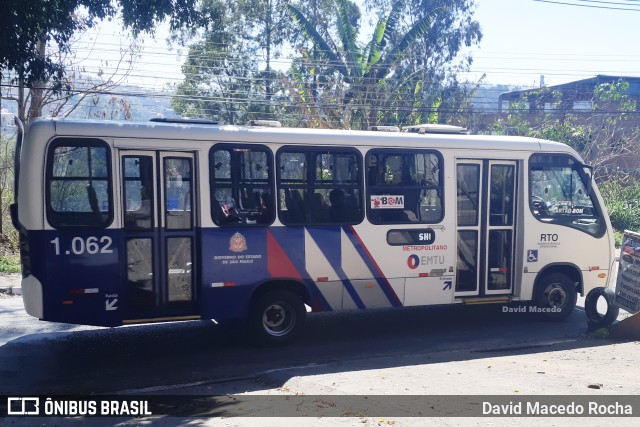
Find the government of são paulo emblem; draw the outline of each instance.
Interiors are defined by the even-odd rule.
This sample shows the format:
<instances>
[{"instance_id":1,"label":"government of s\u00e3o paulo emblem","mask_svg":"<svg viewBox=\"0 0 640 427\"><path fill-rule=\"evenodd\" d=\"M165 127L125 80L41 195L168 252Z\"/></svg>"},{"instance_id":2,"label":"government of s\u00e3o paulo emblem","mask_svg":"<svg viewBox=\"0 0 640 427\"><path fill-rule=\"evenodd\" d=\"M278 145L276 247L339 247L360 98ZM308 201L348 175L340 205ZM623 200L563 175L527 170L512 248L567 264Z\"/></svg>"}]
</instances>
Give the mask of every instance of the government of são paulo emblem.
<instances>
[{"instance_id":1,"label":"government of s\u00e3o paulo emblem","mask_svg":"<svg viewBox=\"0 0 640 427\"><path fill-rule=\"evenodd\" d=\"M246 243L246 238L241 234L237 232L231 237L229 245L229 250L237 253L242 252L248 249Z\"/></svg>"}]
</instances>

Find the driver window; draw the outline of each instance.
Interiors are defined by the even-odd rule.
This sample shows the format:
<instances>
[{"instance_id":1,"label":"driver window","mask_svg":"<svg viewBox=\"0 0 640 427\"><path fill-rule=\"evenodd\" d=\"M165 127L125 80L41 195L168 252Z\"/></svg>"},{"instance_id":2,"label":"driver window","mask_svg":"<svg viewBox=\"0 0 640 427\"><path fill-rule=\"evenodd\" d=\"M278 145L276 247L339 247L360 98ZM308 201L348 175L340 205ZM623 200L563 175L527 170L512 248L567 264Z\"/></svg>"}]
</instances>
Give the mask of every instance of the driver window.
<instances>
[{"instance_id":1,"label":"driver window","mask_svg":"<svg viewBox=\"0 0 640 427\"><path fill-rule=\"evenodd\" d=\"M538 154L531 157L529 165L530 195L530 208L535 217L542 222L555 223L579 229L593 235L598 235L604 232L604 220L593 194L589 194L589 175L585 173L581 163L566 155L560 155Z\"/></svg>"}]
</instances>

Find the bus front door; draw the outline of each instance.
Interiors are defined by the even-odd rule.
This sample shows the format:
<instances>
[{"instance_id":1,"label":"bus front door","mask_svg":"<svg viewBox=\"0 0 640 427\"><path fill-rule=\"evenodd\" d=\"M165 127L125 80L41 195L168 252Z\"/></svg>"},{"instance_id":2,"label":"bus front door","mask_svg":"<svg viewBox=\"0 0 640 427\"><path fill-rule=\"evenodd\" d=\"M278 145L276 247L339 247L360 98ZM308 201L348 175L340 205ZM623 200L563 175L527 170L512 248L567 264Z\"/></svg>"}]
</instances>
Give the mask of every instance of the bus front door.
<instances>
[{"instance_id":1,"label":"bus front door","mask_svg":"<svg viewBox=\"0 0 640 427\"><path fill-rule=\"evenodd\" d=\"M180 152L132 151L120 151L122 211L124 242L126 288L124 293L126 312L124 323L138 323L148 321L179 320L197 318L194 257L195 233L195 189L194 154Z\"/></svg>"},{"instance_id":2,"label":"bus front door","mask_svg":"<svg viewBox=\"0 0 640 427\"><path fill-rule=\"evenodd\" d=\"M517 163L513 161L481 160L465 160L457 160L456 170L457 182L457 263L455 294L457 297L476 296L508 295L513 293L513 279L516 194Z\"/></svg>"}]
</instances>

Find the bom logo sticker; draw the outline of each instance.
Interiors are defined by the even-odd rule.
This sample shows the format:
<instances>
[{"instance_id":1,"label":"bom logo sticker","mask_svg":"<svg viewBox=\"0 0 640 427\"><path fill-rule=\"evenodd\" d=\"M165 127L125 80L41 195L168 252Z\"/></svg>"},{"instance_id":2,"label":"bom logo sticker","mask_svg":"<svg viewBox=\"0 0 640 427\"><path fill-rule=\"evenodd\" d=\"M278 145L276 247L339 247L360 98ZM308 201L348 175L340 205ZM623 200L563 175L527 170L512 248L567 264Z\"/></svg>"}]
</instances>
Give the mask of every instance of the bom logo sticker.
<instances>
[{"instance_id":1,"label":"bom logo sticker","mask_svg":"<svg viewBox=\"0 0 640 427\"><path fill-rule=\"evenodd\" d=\"M400 208L404 208L404 195L372 195L370 199L371 203L371 209L379 209Z\"/></svg>"}]
</instances>

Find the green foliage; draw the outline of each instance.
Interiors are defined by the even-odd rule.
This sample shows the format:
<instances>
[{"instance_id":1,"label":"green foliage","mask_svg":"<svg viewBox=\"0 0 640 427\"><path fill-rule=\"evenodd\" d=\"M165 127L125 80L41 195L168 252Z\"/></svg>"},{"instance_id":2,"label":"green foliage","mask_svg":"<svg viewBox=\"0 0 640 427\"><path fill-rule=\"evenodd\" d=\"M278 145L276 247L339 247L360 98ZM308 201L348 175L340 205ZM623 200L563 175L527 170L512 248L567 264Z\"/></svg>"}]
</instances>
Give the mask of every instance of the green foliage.
<instances>
[{"instance_id":1,"label":"green foliage","mask_svg":"<svg viewBox=\"0 0 640 427\"><path fill-rule=\"evenodd\" d=\"M210 118L224 121L229 124L244 124L247 120L255 118L253 113L260 115L265 95L258 78L259 70L255 61L251 60L251 53L239 46L237 50L233 51L207 38L205 41L191 45L187 59L183 67L183 72L188 77L176 87L176 97L171 101L176 112L184 116Z\"/></svg>"},{"instance_id":2,"label":"green foliage","mask_svg":"<svg viewBox=\"0 0 640 427\"><path fill-rule=\"evenodd\" d=\"M195 11L196 0L168 0L162 1L130 0L4 0L0 17L0 76L3 70L14 72L28 85L34 82L52 79L60 83L65 73L64 66L58 62L55 56L42 55L39 44L43 42L54 43L60 52L69 52L73 35L78 31L95 25L97 21L107 18L111 19L120 14L124 26L132 30L134 34L141 32L153 32L155 25L168 17L172 28L191 25L199 19Z\"/></svg>"},{"instance_id":3,"label":"green foliage","mask_svg":"<svg viewBox=\"0 0 640 427\"><path fill-rule=\"evenodd\" d=\"M430 21L428 17L419 21L395 44L387 44L390 39L396 34L401 2L395 3L389 14L378 21L370 41L367 46L362 47L357 44L358 22L352 18L355 5L347 0L336 0L337 19L336 20L337 30L340 39L339 43L324 38L298 8L288 3L286 8L312 43L320 48L320 56L327 58L347 82L354 85L360 89L364 89L367 84L377 84L391 72L394 66L411 43L426 33ZM342 46L338 49L334 49L330 46Z\"/></svg>"},{"instance_id":4,"label":"green foliage","mask_svg":"<svg viewBox=\"0 0 640 427\"><path fill-rule=\"evenodd\" d=\"M9 206L13 201L14 196L13 189L13 178L15 140L3 134L0 143L0 256L5 251L11 252L18 248L18 236L17 231L12 227L9 210Z\"/></svg>"},{"instance_id":5,"label":"green foliage","mask_svg":"<svg viewBox=\"0 0 640 427\"><path fill-rule=\"evenodd\" d=\"M612 225L616 230L621 231L627 230L640 231L640 182L635 182L629 185L624 185L619 179L610 179L599 186L609 214Z\"/></svg>"},{"instance_id":6,"label":"green foliage","mask_svg":"<svg viewBox=\"0 0 640 427\"><path fill-rule=\"evenodd\" d=\"M586 162L593 165L597 180L605 179L616 159L626 154L637 152L640 133L640 129L635 121L630 121L631 113L636 111L636 101L628 95L629 86L627 82L620 81L598 85L595 89L591 102L592 109L589 115L571 114L572 99L568 100L566 106L561 93L545 88L535 91L527 92L520 100L510 103L507 116L493 123L493 133L527 136L552 140L564 143L574 148Z\"/></svg>"},{"instance_id":7,"label":"green foliage","mask_svg":"<svg viewBox=\"0 0 640 427\"><path fill-rule=\"evenodd\" d=\"M615 230L614 228L614 236L615 246L616 248L620 248L622 246L622 242L624 237L624 233L621 231Z\"/></svg>"},{"instance_id":8,"label":"green foliage","mask_svg":"<svg viewBox=\"0 0 640 427\"><path fill-rule=\"evenodd\" d=\"M21 271L20 259L18 254L10 254L6 255L0 255L0 273L20 273Z\"/></svg>"},{"instance_id":9,"label":"green foliage","mask_svg":"<svg viewBox=\"0 0 640 427\"><path fill-rule=\"evenodd\" d=\"M438 45L438 58L445 51L455 53L444 62L451 61L462 45L469 45L479 40L481 32L468 17L471 9L459 8L468 1L450 1L445 9L434 8L426 4L419 5L420 13L416 13L416 9L408 8L405 1L385 2L385 7L376 8L379 18L368 43L364 46L357 43L360 27L359 20L353 19L355 4L347 0L334 0L336 5L335 31L322 34L317 22L313 22L298 6L290 4L285 6L312 47L301 46L304 60L296 61L295 82L296 88L309 91L317 105L328 105L323 96L335 98L343 106L344 127L365 129L369 126L382 123L389 124L421 123L440 120L438 111L443 104L440 89L434 92L434 88L443 81L445 73L432 63L425 62L425 49L418 48L425 45L432 46L431 39L436 40L452 29L441 26L438 17L460 25L451 33L448 46ZM421 58L417 63L410 58ZM324 116L331 113L324 111L320 114ZM477 29L465 32L472 27Z\"/></svg>"},{"instance_id":10,"label":"green foliage","mask_svg":"<svg viewBox=\"0 0 640 427\"><path fill-rule=\"evenodd\" d=\"M395 0L364 0L367 9L375 11L378 16L384 15L393 4L400 3L400 20L396 27L396 33L390 41L399 45L399 35L408 33L413 24L426 18L428 23L428 29L422 36L412 41L403 54L393 72L385 80L388 97L387 102L383 104L382 110L391 112L384 115L386 124L427 123L439 100L443 101L438 107L437 116L438 123L445 123L467 125L473 120L473 114L462 114L468 105L468 99L462 99L470 93L467 86L458 83L457 74L467 70L472 61L471 55L461 53L463 48L475 45L481 40L482 34L479 23L473 19L475 0L406 0L399 2ZM418 85L422 86L419 92L412 90Z\"/></svg>"},{"instance_id":11,"label":"green foliage","mask_svg":"<svg viewBox=\"0 0 640 427\"><path fill-rule=\"evenodd\" d=\"M284 8L285 0L240 0L233 2L221 0L203 0L199 9L206 24L199 28L184 28L181 37L182 42L194 38L198 40L191 44L183 69L186 79L175 87L177 96L171 101L175 111L184 116L210 118L233 124L244 124L251 119L281 119L277 100L281 100L283 90L276 73L271 66L271 61L281 55L280 51L293 25Z\"/></svg>"}]
</instances>

